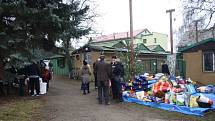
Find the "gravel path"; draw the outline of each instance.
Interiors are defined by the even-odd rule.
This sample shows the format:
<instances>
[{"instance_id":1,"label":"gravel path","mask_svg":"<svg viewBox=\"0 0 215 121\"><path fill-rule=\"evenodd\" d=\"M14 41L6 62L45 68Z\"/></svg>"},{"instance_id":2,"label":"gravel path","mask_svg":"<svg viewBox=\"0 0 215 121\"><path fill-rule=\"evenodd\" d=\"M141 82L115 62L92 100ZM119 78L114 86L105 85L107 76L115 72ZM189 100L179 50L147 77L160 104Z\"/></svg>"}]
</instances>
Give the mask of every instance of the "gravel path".
<instances>
[{"instance_id":1,"label":"gravel path","mask_svg":"<svg viewBox=\"0 0 215 121\"><path fill-rule=\"evenodd\" d=\"M112 101L111 100L111 105L105 106L107 105L99 105L97 99L97 92L92 85L90 88L91 88L91 93L86 95L82 95L82 93L80 89L80 81L63 78L56 77L55 79L50 82L50 89L48 93L46 95L42 96L42 99L44 103L44 108L43 106L42 112L44 115L44 120L51 121L160 121L165 119L162 115L162 110L150 111L151 110L155 110L149 107L141 106L141 107L136 105L137 108L135 108L134 104L124 103L119 103Z\"/></svg>"}]
</instances>

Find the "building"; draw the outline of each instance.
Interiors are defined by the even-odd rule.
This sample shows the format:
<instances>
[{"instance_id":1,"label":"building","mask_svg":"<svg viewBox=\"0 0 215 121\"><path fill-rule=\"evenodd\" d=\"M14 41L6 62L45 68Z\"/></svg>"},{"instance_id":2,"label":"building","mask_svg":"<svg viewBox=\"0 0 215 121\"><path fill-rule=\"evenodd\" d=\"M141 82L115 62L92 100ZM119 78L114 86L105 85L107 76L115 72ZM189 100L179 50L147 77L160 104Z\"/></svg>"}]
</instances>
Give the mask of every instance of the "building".
<instances>
[{"instance_id":1,"label":"building","mask_svg":"<svg viewBox=\"0 0 215 121\"><path fill-rule=\"evenodd\" d=\"M134 45L136 46L138 44L142 44L142 43L147 46L156 45L160 45L166 52L168 49L168 35L160 33L155 32L151 32L147 29L142 29L140 30L134 30L133 34L134 38ZM108 35L104 35L94 38L93 42L102 42L109 41L107 42L116 41L129 40L130 38L130 33L128 32L123 32L119 33L115 33Z\"/></svg>"},{"instance_id":2,"label":"building","mask_svg":"<svg viewBox=\"0 0 215 121\"><path fill-rule=\"evenodd\" d=\"M199 42L186 47L180 49L179 52L180 52L182 57L186 62L186 75L187 79L189 77L193 80L199 82L203 84L215 84L215 39L213 38L208 38L210 39L206 39Z\"/></svg>"},{"instance_id":3,"label":"building","mask_svg":"<svg viewBox=\"0 0 215 121\"><path fill-rule=\"evenodd\" d=\"M73 67L76 71L80 70L80 68L82 65L83 60L86 60L90 65L92 69L93 67L93 62L94 62L99 58L102 53L103 55L104 53L106 62L110 63L113 55L115 55L120 58L124 65L129 65L128 59L130 59L128 57L131 51L130 52L130 47L125 43L129 43L126 41L105 41L101 42L94 42L87 44L84 46L80 48L75 50L72 54L74 62L74 67ZM147 47L143 44L136 44L138 45L134 48L135 54L135 63L139 64L138 68L140 68L140 72L145 73L143 72L154 73L161 72L161 64L163 60L166 60L167 56L169 53L164 50L160 45Z\"/></svg>"}]
</instances>

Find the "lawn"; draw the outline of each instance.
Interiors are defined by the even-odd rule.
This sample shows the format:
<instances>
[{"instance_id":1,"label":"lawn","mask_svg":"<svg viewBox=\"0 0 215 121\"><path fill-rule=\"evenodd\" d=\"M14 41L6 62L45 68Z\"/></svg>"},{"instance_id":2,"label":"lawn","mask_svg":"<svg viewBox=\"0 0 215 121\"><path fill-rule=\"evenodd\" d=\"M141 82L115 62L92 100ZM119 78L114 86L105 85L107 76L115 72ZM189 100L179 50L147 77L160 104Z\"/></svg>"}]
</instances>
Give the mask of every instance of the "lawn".
<instances>
[{"instance_id":1,"label":"lawn","mask_svg":"<svg viewBox=\"0 0 215 121\"><path fill-rule=\"evenodd\" d=\"M40 115L39 110L42 105L42 104L39 98L37 97L1 97L0 100L0 121L30 121L34 120L39 121L41 120L41 113Z\"/></svg>"}]
</instances>

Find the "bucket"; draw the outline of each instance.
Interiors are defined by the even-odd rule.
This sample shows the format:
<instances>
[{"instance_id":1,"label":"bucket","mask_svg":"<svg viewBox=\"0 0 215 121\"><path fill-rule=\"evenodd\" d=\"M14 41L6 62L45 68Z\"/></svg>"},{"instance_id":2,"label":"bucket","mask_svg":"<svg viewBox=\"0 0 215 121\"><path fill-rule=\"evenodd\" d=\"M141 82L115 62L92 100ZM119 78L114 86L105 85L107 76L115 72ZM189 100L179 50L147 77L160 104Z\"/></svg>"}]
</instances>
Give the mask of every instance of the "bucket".
<instances>
[{"instance_id":1,"label":"bucket","mask_svg":"<svg viewBox=\"0 0 215 121\"><path fill-rule=\"evenodd\" d=\"M45 94L46 93L47 83L40 83L40 94Z\"/></svg>"}]
</instances>

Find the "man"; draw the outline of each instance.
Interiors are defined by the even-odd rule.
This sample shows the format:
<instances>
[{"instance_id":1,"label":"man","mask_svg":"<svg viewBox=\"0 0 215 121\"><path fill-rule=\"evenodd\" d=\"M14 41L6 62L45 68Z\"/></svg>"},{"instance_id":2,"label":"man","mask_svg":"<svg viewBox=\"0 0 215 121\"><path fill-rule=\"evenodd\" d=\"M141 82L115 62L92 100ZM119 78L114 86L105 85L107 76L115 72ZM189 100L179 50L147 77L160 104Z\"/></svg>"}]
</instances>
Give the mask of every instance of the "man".
<instances>
[{"instance_id":1,"label":"man","mask_svg":"<svg viewBox=\"0 0 215 121\"><path fill-rule=\"evenodd\" d=\"M115 81L115 75L113 71L114 71L116 64L116 56L112 56L111 67L112 72L111 77L111 83L112 95L113 99L116 99L117 97L117 91L116 93L117 89Z\"/></svg>"},{"instance_id":2,"label":"man","mask_svg":"<svg viewBox=\"0 0 215 121\"><path fill-rule=\"evenodd\" d=\"M100 56L100 60L97 64L96 62L95 69L96 73L97 71L96 76L97 74L98 90L98 96L99 104L102 104L102 100L104 96L104 100L106 105L110 105L109 98L109 90L110 82L109 82L111 75L111 66L104 61L105 56L103 55Z\"/></svg>"},{"instance_id":3,"label":"man","mask_svg":"<svg viewBox=\"0 0 215 121\"><path fill-rule=\"evenodd\" d=\"M169 67L168 66L166 62L167 61L163 61L162 68L162 73L168 75L170 75Z\"/></svg>"},{"instance_id":4,"label":"man","mask_svg":"<svg viewBox=\"0 0 215 121\"><path fill-rule=\"evenodd\" d=\"M116 59L115 66L113 70L112 69L113 77L114 77L113 84L115 85L114 90L116 92L112 92L116 94L113 94L118 101L120 102L124 101L122 99L122 87L121 82L123 81L124 73L124 68L121 62L120 63L120 59Z\"/></svg>"},{"instance_id":5,"label":"man","mask_svg":"<svg viewBox=\"0 0 215 121\"><path fill-rule=\"evenodd\" d=\"M100 60L100 58L98 58L93 64L93 71L95 82L95 89L99 88L98 87L97 80L97 73L95 68L96 62L97 64Z\"/></svg>"},{"instance_id":6,"label":"man","mask_svg":"<svg viewBox=\"0 0 215 121\"><path fill-rule=\"evenodd\" d=\"M29 80L30 94L32 96L34 96L34 88L36 91L36 96L39 96L40 92L40 87L39 78L41 74L40 75L40 71L39 66L38 66L36 61L34 60L33 60L31 65L29 66L28 71Z\"/></svg>"}]
</instances>

